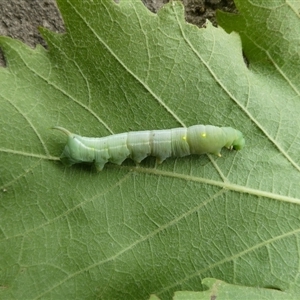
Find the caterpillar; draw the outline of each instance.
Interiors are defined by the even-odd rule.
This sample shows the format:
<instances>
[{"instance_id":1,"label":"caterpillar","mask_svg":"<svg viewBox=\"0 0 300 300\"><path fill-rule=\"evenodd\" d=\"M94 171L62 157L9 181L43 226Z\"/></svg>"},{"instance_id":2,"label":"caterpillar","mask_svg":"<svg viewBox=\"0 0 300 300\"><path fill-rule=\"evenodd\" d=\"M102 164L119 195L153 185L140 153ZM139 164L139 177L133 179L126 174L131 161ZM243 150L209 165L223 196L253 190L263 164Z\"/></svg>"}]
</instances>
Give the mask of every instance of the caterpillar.
<instances>
[{"instance_id":1,"label":"caterpillar","mask_svg":"<svg viewBox=\"0 0 300 300\"><path fill-rule=\"evenodd\" d=\"M230 149L239 150L243 148L245 144L245 140L241 132L230 127L220 127L209 125L195 125L187 128L177 128L162 130L132 131L99 138L84 137L70 132L66 129L62 127L56 126L51 128L59 130L66 134L68 138L67 143L61 155L61 160L65 165L70 166L77 163L86 162L93 162L98 171L102 170L105 164L109 162L120 165L126 158L130 158L136 162L139 163L148 156L153 156L157 158L157 162L161 163L167 158L171 156L176 157L181 157L193 154L202 154L209 153L221 156L220 151L224 146Z\"/></svg>"}]
</instances>

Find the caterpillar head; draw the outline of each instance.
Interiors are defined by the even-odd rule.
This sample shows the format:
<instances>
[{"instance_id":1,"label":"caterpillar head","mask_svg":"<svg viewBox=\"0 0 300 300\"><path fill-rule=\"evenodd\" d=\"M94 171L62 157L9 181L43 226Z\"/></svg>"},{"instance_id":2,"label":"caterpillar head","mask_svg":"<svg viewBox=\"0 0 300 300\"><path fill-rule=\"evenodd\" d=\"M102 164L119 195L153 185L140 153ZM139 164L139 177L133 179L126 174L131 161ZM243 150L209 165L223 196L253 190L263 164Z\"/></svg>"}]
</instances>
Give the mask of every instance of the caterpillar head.
<instances>
[{"instance_id":1,"label":"caterpillar head","mask_svg":"<svg viewBox=\"0 0 300 300\"><path fill-rule=\"evenodd\" d=\"M245 140L242 133L240 131L236 130L237 131L237 135L236 139L232 142L232 148L235 150L241 150L245 145Z\"/></svg>"}]
</instances>

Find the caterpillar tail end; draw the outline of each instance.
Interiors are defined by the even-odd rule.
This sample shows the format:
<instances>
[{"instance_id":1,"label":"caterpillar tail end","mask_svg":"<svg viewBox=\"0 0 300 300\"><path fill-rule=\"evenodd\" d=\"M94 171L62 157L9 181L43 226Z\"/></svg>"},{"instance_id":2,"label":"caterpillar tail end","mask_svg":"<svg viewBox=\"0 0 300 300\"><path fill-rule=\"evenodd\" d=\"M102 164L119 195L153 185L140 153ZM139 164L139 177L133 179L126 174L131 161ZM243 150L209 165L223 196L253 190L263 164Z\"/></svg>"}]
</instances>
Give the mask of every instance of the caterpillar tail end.
<instances>
[{"instance_id":1,"label":"caterpillar tail end","mask_svg":"<svg viewBox=\"0 0 300 300\"><path fill-rule=\"evenodd\" d=\"M51 127L51 129L55 129L60 131L64 133L68 136L72 135L72 133L66 129L62 127L58 126L55 126Z\"/></svg>"}]
</instances>

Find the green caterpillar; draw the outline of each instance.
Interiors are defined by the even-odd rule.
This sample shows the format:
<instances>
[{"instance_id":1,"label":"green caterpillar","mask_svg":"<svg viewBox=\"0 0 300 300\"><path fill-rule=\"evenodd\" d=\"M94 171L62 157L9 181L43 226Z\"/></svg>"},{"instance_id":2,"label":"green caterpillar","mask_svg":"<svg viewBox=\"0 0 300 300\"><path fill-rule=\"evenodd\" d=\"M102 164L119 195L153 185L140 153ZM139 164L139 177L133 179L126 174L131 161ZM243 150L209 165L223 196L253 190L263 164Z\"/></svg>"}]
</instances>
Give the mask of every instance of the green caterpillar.
<instances>
[{"instance_id":1,"label":"green caterpillar","mask_svg":"<svg viewBox=\"0 0 300 300\"><path fill-rule=\"evenodd\" d=\"M167 158L171 156L176 157L181 157L193 154L200 154L209 153L221 156L220 152L223 147L236 150L242 149L245 145L245 141L241 132L230 127L218 127L210 125L195 125L187 128L177 128L161 130L135 131L117 134L99 138L82 137L76 134L71 133L66 129L58 126L52 127L63 132L68 136L68 140L61 157L62 162L69 166L77 163L86 162L94 162L98 171L102 170L105 164L109 162L121 165L126 158L130 158L136 162L139 163L148 156L155 156L160 164Z\"/></svg>"}]
</instances>

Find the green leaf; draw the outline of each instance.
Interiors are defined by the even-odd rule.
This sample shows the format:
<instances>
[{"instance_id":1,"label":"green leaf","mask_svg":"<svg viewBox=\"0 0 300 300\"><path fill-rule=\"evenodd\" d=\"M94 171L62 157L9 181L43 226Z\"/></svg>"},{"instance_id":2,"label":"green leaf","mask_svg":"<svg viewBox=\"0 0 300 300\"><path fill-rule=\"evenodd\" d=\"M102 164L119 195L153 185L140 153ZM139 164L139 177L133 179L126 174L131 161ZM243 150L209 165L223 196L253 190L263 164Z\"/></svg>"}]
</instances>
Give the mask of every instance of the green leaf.
<instances>
[{"instance_id":1,"label":"green leaf","mask_svg":"<svg viewBox=\"0 0 300 300\"><path fill-rule=\"evenodd\" d=\"M149 299L152 293L161 299L170 299L176 291L203 291L202 278L211 277L236 285L278 289L290 297L300 292L299 273L300 188L299 81L299 20L296 7L284 1L237 1L240 16L221 16L221 24L230 34L209 24L200 29L185 22L181 3L172 2L161 9L157 15L150 13L139 1L123 0L117 5L111 0L91 1L59 0L58 4L66 26L67 34L60 35L40 29L49 46L49 52L39 46L34 51L18 41L1 36L0 44L5 53L7 68L0 69L0 160L1 164L0 189L0 286L0 299ZM157 167L154 158L146 158L139 167L129 160L121 166L107 164L101 173L95 173L90 166L82 165L66 168L58 160L67 138L50 128L59 125L84 136L100 136L133 130L164 129L195 124L211 124L219 126L231 126L242 131L246 139L246 148L238 152L223 150L221 158L207 155L168 159ZM236 32L240 32L249 67L244 62L240 37Z\"/></svg>"},{"instance_id":2,"label":"green leaf","mask_svg":"<svg viewBox=\"0 0 300 300\"><path fill-rule=\"evenodd\" d=\"M299 295L291 295L277 290L257 288L258 287L248 287L233 285L231 285L222 281L211 278L206 278L201 282L206 286L210 288L202 292L192 292L184 291L175 293L174 300L197 300L220 299L224 300L241 299L253 300L262 299L266 299L289 300L294 300L299 299Z\"/></svg>"}]
</instances>

